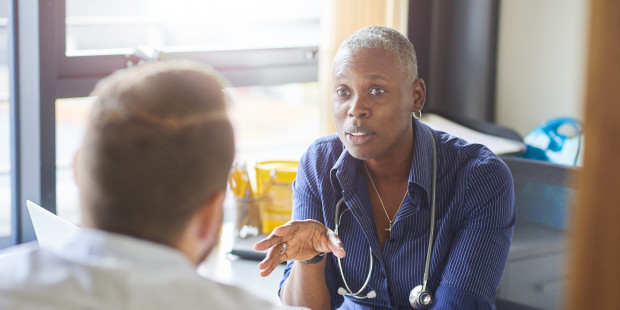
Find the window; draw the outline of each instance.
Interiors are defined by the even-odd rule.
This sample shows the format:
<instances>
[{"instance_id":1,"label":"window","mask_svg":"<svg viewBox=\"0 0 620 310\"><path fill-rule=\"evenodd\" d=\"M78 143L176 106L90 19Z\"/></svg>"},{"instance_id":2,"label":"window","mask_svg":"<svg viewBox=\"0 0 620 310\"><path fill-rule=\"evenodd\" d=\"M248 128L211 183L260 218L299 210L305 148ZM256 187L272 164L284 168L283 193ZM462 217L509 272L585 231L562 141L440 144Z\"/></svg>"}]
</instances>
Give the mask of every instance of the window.
<instances>
[{"instance_id":1,"label":"window","mask_svg":"<svg viewBox=\"0 0 620 310\"><path fill-rule=\"evenodd\" d=\"M236 142L236 159L240 161L247 160L251 161L272 160L298 160L305 150L320 135L319 120L319 87L317 82L308 82L269 86L259 86L231 88L232 102L229 108L230 116L234 126Z\"/></svg>"},{"instance_id":2,"label":"window","mask_svg":"<svg viewBox=\"0 0 620 310\"><path fill-rule=\"evenodd\" d=\"M78 194L71 167L73 157L81 141L87 121L92 98L86 97L98 80L115 70L142 59L160 59L188 58L209 63L224 75L233 85L229 90L233 99L229 110L235 131L237 146L237 160L298 159L307 146L320 135L320 125L316 54L319 38L319 1L303 0L268 0L264 1L242 0L223 1L173 0L100 1L84 0L66 0L65 51L65 63L59 75L59 99L55 98L56 208L60 216L76 224L80 222Z\"/></svg>"},{"instance_id":3,"label":"window","mask_svg":"<svg viewBox=\"0 0 620 310\"><path fill-rule=\"evenodd\" d=\"M313 81L317 79L317 57L319 39L320 1L304 0L231 0L227 1L211 0L138 0L129 2L118 0L103 1L81 0L66 0L66 22L59 31L62 35L51 33L66 43L60 46L65 57L59 73L59 97L86 96L97 80L127 65L141 60L187 58L206 62L212 65L236 86L267 85Z\"/></svg>"},{"instance_id":4,"label":"window","mask_svg":"<svg viewBox=\"0 0 620 310\"><path fill-rule=\"evenodd\" d=\"M130 51L140 46L147 46L160 50L230 50L304 46L317 46L319 39L319 1L295 0L229 0L225 1L215 0L208 1L192 0L135 0L131 1L119 0L66 0L66 47L67 55L78 55L122 49Z\"/></svg>"},{"instance_id":5,"label":"window","mask_svg":"<svg viewBox=\"0 0 620 310\"><path fill-rule=\"evenodd\" d=\"M273 160L297 160L312 141L319 137L320 131L319 126L318 83L308 82L269 86L258 86L230 88L229 91L233 100L229 108L230 117L234 127L236 142L236 159L250 161ZM57 206L58 215L76 224L80 224L78 193L72 170L72 161L84 134L93 98L60 99L56 101L56 148L57 168L56 172Z\"/></svg>"},{"instance_id":6,"label":"window","mask_svg":"<svg viewBox=\"0 0 620 310\"><path fill-rule=\"evenodd\" d=\"M8 1L4 0L0 2L0 248L4 245L8 244L12 231L11 222L11 198L12 196L10 176L11 165L10 158L10 129L9 122L10 118L9 105L9 72L7 60L8 56L7 18L8 14Z\"/></svg>"}]
</instances>

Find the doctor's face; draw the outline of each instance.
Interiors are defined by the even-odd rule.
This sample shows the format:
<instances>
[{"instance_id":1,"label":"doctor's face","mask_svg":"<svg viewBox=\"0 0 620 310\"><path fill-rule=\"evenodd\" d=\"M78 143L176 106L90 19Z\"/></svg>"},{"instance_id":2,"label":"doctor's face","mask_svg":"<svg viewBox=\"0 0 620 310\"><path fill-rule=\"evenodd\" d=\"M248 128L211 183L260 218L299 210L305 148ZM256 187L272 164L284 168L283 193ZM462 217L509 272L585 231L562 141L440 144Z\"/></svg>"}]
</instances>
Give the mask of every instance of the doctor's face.
<instances>
[{"instance_id":1,"label":"doctor's face","mask_svg":"<svg viewBox=\"0 0 620 310\"><path fill-rule=\"evenodd\" d=\"M422 108L423 100L416 102L416 86L421 80L413 81L409 79L404 69L399 66L395 55L388 50L369 48L360 48L353 50L341 49L335 57L332 69L333 79L331 93L332 112L339 137L351 155L362 160L389 158L393 153L398 152L407 147L411 148L413 135L412 130L411 113Z\"/></svg>"}]
</instances>

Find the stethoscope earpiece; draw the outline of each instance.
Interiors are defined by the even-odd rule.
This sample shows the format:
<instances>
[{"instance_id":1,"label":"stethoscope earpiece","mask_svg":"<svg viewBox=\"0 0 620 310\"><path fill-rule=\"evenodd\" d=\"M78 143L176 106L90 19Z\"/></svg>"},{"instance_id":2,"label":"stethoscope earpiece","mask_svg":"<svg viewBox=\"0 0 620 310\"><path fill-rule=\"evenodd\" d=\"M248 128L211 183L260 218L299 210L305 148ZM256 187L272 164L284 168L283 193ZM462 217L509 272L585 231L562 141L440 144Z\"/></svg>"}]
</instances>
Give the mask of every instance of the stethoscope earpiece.
<instances>
[{"instance_id":1,"label":"stethoscope earpiece","mask_svg":"<svg viewBox=\"0 0 620 310\"><path fill-rule=\"evenodd\" d=\"M344 296L351 296L357 298L357 299L374 298L376 297L376 292L373 290L369 291L366 295L367 296L358 296L358 294L351 293L347 291L344 287L339 287L337 291L338 294Z\"/></svg>"}]
</instances>

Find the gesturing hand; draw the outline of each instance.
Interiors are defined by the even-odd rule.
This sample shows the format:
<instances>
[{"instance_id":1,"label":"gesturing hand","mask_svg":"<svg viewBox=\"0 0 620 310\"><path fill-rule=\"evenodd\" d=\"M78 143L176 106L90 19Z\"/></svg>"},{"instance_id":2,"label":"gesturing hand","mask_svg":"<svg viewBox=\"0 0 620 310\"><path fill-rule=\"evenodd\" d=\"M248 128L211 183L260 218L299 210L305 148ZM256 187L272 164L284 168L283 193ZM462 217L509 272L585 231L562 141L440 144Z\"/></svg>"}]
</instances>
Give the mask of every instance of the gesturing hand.
<instances>
[{"instance_id":1,"label":"gesturing hand","mask_svg":"<svg viewBox=\"0 0 620 310\"><path fill-rule=\"evenodd\" d=\"M269 249L265 259L257 265L261 270L260 275L264 277L270 274L276 267L280 263L287 260L307 260L312 258L321 253L331 252L338 257L343 258L345 255L343 244L336 234L319 222L314 220L303 220L299 221L290 221L282 226L276 227L270 235L254 245L254 249L258 251L263 251Z\"/></svg>"}]
</instances>

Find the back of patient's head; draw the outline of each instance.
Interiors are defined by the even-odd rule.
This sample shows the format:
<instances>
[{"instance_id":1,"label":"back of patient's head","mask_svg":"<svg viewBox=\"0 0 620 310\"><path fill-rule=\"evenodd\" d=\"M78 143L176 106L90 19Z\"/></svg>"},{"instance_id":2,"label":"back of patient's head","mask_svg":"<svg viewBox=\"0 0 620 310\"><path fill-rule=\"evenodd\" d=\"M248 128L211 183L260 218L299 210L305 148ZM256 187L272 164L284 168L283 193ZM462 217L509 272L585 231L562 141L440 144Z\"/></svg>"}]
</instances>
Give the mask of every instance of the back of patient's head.
<instances>
[{"instance_id":1,"label":"back of patient's head","mask_svg":"<svg viewBox=\"0 0 620 310\"><path fill-rule=\"evenodd\" d=\"M234 155L234 145L232 128L226 114L226 102L222 80L210 67L189 61L176 61L140 65L114 74L99 83L93 92L96 98L88 126L77 161L77 175L85 225L96 228L172 245L178 240L190 219L213 195L225 189L227 177Z\"/></svg>"}]
</instances>

